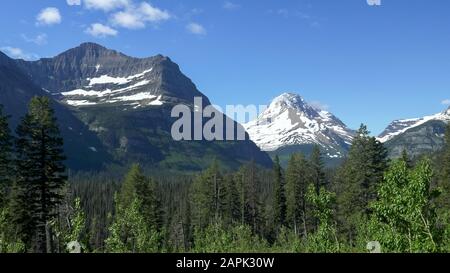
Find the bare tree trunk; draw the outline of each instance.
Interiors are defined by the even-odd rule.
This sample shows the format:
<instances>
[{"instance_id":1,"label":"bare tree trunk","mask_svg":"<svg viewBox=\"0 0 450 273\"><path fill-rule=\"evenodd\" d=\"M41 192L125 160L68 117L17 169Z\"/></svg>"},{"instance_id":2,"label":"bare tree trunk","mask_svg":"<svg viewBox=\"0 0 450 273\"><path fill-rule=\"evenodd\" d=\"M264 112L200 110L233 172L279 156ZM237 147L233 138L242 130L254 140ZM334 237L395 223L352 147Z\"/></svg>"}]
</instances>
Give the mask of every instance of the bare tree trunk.
<instances>
[{"instance_id":1,"label":"bare tree trunk","mask_svg":"<svg viewBox=\"0 0 450 273\"><path fill-rule=\"evenodd\" d=\"M45 227L46 246L46 253L53 253L53 250L52 245L53 247L52 237L51 228L48 222L46 222Z\"/></svg>"}]
</instances>

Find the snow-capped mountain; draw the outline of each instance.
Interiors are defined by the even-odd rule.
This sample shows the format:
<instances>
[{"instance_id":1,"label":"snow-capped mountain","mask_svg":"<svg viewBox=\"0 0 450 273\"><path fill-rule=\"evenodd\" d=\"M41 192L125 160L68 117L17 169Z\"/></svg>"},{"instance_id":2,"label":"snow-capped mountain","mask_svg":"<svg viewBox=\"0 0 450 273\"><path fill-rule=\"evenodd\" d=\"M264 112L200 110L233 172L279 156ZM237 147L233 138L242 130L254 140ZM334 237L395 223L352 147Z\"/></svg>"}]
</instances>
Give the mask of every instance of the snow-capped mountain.
<instances>
[{"instance_id":1,"label":"snow-capped mountain","mask_svg":"<svg viewBox=\"0 0 450 273\"><path fill-rule=\"evenodd\" d=\"M448 109L440 113L433 115L423 117L419 118L408 119L396 120L394 121L379 135L378 140L381 142L387 142L411 129L422 125L430 121L437 121L450 122L450 107Z\"/></svg>"},{"instance_id":2,"label":"snow-capped mountain","mask_svg":"<svg viewBox=\"0 0 450 273\"><path fill-rule=\"evenodd\" d=\"M18 60L17 64L36 82L47 92L69 105L77 107L83 107L99 105L114 106L123 106L136 108L158 106L171 102L185 102L192 101L192 96L201 96L208 102L207 98L197 90L194 84L189 79L179 72L179 67L167 57L159 55L147 58L134 58L94 43L85 43L77 47L66 51L53 58L47 58L32 62Z\"/></svg>"},{"instance_id":3,"label":"snow-capped mountain","mask_svg":"<svg viewBox=\"0 0 450 273\"><path fill-rule=\"evenodd\" d=\"M273 152L285 147L294 146L310 146L317 144L321 146L323 150L329 158L340 158L344 156L353 139L354 131L350 129L340 120L328 111L316 109L307 103L300 95L291 93L284 93L273 100L265 111L261 113L257 119L244 125L252 140L264 151Z\"/></svg>"}]
</instances>

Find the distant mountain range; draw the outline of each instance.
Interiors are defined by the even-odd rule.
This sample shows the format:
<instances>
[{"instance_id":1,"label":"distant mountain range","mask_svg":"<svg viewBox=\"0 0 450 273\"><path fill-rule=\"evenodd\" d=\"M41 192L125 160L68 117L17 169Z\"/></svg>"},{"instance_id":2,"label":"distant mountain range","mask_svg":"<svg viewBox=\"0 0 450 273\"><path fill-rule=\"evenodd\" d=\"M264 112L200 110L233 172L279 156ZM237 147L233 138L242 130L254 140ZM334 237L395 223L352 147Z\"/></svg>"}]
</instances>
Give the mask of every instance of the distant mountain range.
<instances>
[{"instance_id":1,"label":"distant mountain range","mask_svg":"<svg viewBox=\"0 0 450 273\"><path fill-rule=\"evenodd\" d=\"M113 166L126 166L132 162L139 162L156 170L193 171L205 169L215 157L228 168L236 168L243 162L253 160L260 165L268 167L272 164L270 156L279 155L285 165L292 152L310 153L314 145L320 146L327 163L334 164L344 160L356 132L349 128L338 118L330 112L312 107L299 94L285 93L273 99L268 108L255 120L243 125L248 133L246 141L174 141L171 136L171 127L175 119L171 117L172 106L179 104L187 105L193 112L197 110L193 105L194 97L203 97L203 107L211 105L210 100L196 88L195 84L181 72L179 66L167 57L159 55L147 58L134 58L94 43L84 43L57 56L36 61L13 60L0 52L0 102L11 117L12 128L16 126L26 111L28 102L35 95L44 95L52 98L65 142L65 149L69 159L67 163L73 170L98 170ZM405 148L412 156L438 151L442 148L446 123L450 121L450 108L442 113L420 118L393 121L378 138L388 149L391 157L399 157ZM236 128L241 125L232 121ZM225 116L225 122L230 120Z\"/></svg>"},{"instance_id":2,"label":"distant mountain range","mask_svg":"<svg viewBox=\"0 0 450 273\"><path fill-rule=\"evenodd\" d=\"M72 169L95 170L107 166L125 166L132 162L139 162L152 167L157 170L189 170L193 171L205 169L215 157L228 168L236 168L243 162L252 160L263 166L271 166L272 162L269 156L263 152L250 140L240 141L174 141L171 136L171 127L175 119L171 118L171 108L177 104L186 104L193 110L194 97L203 97L203 106L211 105L209 99L197 89L190 79L183 75L178 66L168 58L160 55L148 58L134 58L93 43L84 43L57 56L36 61L13 60L2 54L0 61L0 103L4 105L7 112L13 116L13 127L17 124L19 117L25 113L28 100L35 95L47 95L54 99L60 125L66 143L65 147L69 160L69 165Z\"/></svg>"},{"instance_id":3,"label":"distant mountain range","mask_svg":"<svg viewBox=\"0 0 450 273\"><path fill-rule=\"evenodd\" d=\"M249 133L250 137L262 150L268 152L272 157L278 154L285 165L291 154L297 152L308 154L312 151L313 145L319 145L323 152L325 161L330 164L335 164L346 156L356 131L349 128L338 118L328 111L317 109L307 103L300 95L291 93L284 93L273 100L265 111L259 115L257 119L243 125ZM413 157L424 154L429 154L440 150L444 144L444 136L446 125L450 120L450 108L440 113L426 117L393 121L378 138L380 142L384 143L389 152L390 158L400 157L404 149Z\"/></svg>"}]
</instances>

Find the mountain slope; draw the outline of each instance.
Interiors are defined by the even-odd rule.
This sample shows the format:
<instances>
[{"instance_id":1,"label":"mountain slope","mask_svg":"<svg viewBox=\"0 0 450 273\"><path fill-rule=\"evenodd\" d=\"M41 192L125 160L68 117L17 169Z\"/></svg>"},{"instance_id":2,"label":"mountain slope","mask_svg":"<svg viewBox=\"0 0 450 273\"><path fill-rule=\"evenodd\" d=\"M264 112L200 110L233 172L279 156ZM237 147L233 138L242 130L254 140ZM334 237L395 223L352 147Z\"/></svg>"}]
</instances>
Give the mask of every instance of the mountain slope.
<instances>
[{"instance_id":1,"label":"mountain slope","mask_svg":"<svg viewBox=\"0 0 450 273\"><path fill-rule=\"evenodd\" d=\"M340 158L344 157L353 139L354 131L350 130L344 123L332 114L323 110L318 110L306 103L302 97L296 94L290 93L284 93L273 100L267 109L255 120L244 125L251 138L262 150L270 152L273 154L290 154L296 151L301 151L309 153L313 145L317 144L321 147L327 158Z\"/></svg>"},{"instance_id":2,"label":"mountain slope","mask_svg":"<svg viewBox=\"0 0 450 273\"><path fill-rule=\"evenodd\" d=\"M175 119L171 117L171 109L178 104L188 105L192 112L194 97L203 97L203 107L210 105L209 99L199 91L189 78L182 74L178 66L168 58L160 55L148 58L134 58L93 43L85 43L55 57L32 62L18 60L17 64L34 82L72 110L74 114L96 134L116 161L123 165L133 162L138 162L158 169L199 170L208 166L214 157L224 163L226 167L234 168L244 161L255 160L259 165L270 166L271 161L267 154L262 152L251 140L232 142L234 141L174 141L171 136L171 127Z\"/></svg>"},{"instance_id":3,"label":"mountain slope","mask_svg":"<svg viewBox=\"0 0 450 273\"><path fill-rule=\"evenodd\" d=\"M104 163L110 163L112 158L108 155L101 142L94 133L93 133L76 117L65 107L61 105L56 101L53 101L53 107L57 116L61 132L64 138L64 146L65 152L68 157L67 164L73 169L90 169L92 168L101 169ZM11 115L10 121L12 131L16 127L19 122L21 117L27 112L28 103L33 96L43 96L47 94L32 82L29 79L15 64L15 61L0 52L0 102L4 107L7 114Z\"/></svg>"},{"instance_id":4,"label":"mountain slope","mask_svg":"<svg viewBox=\"0 0 450 273\"><path fill-rule=\"evenodd\" d=\"M393 121L378 138L388 149L390 156L394 158L400 157L404 149L412 156L416 157L423 154L433 153L441 149L444 144L444 136L447 123L450 122L450 108L447 110L437 114L420 118L399 120Z\"/></svg>"}]
</instances>

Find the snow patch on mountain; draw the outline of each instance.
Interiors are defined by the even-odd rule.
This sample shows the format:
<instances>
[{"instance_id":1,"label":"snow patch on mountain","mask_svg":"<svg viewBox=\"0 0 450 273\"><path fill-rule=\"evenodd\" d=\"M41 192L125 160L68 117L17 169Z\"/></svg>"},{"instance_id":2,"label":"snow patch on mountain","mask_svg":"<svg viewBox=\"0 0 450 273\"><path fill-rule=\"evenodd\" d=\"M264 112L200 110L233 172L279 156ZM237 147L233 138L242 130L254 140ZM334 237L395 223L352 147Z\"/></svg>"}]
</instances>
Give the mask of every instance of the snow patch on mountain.
<instances>
[{"instance_id":1,"label":"snow patch on mountain","mask_svg":"<svg viewBox=\"0 0 450 273\"><path fill-rule=\"evenodd\" d=\"M137 74L126 77L114 77L107 75L102 75L98 77L94 78L90 78L86 79L89 81L89 86L92 86L102 84L113 84L122 85L127 84L131 82L135 79L141 78L147 74L151 72L152 72L153 68L148 69L138 74Z\"/></svg>"},{"instance_id":2,"label":"snow patch on mountain","mask_svg":"<svg viewBox=\"0 0 450 273\"><path fill-rule=\"evenodd\" d=\"M152 72L154 68L150 68L140 73L125 77L114 77L107 75L102 75L98 77L85 79L89 82L89 85L65 92L60 93L63 97L65 102L70 105L75 107L82 106L87 106L101 104L107 104L133 101L134 102L139 102L143 101L143 103L136 103L137 108L143 105L148 105L159 106L164 104L163 98L152 93L153 89L151 85L154 81L151 75L147 75Z\"/></svg>"},{"instance_id":3,"label":"snow patch on mountain","mask_svg":"<svg viewBox=\"0 0 450 273\"><path fill-rule=\"evenodd\" d=\"M420 118L407 119L397 120L394 121L379 135L378 140L383 143L384 143L404 133L410 129L414 128L433 120L438 121L450 122L450 107L448 109L440 113L433 115L427 116Z\"/></svg>"},{"instance_id":4,"label":"snow patch on mountain","mask_svg":"<svg viewBox=\"0 0 450 273\"><path fill-rule=\"evenodd\" d=\"M112 100L115 101L131 101L150 100L155 100L157 97L153 95L149 92L141 92L143 93L139 93L127 96L118 97Z\"/></svg>"}]
</instances>

